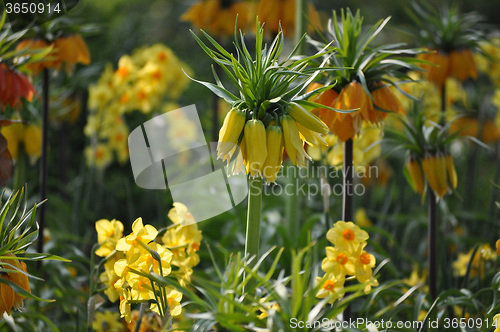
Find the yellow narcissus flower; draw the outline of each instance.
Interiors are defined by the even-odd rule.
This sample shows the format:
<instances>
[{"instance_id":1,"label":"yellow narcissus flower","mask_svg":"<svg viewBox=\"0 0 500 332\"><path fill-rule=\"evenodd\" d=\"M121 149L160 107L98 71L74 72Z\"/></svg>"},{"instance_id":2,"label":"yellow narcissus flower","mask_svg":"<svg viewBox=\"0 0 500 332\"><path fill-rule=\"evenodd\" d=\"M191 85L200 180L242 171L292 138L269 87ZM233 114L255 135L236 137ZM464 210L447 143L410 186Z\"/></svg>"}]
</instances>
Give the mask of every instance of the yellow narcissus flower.
<instances>
[{"instance_id":1,"label":"yellow narcissus flower","mask_svg":"<svg viewBox=\"0 0 500 332\"><path fill-rule=\"evenodd\" d=\"M100 274L99 277L100 282L104 284L107 288L103 291L108 297L108 298L112 303L119 299L121 294L121 290L115 286L120 278L115 272L114 267L115 263L119 260L124 258L124 253L118 253L107 259L104 265L105 271Z\"/></svg>"},{"instance_id":2,"label":"yellow narcissus flower","mask_svg":"<svg viewBox=\"0 0 500 332\"><path fill-rule=\"evenodd\" d=\"M20 287L26 291L31 293L28 277L25 273L27 273L26 265L23 261L19 261L14 254L6 253L0 259L0 278L6 279ZM6 314L11 315L11 309L17 310L22 307L25 297L20 295L10 286L5 283L0 283L0 315Z\"/></svg>"},{"instance_id":3,"label":"yellow narcissus flower","mask_svg":"<svg viewBox=\"0 0 500 332\"><path fill-rule=\"evenodd\" d=\"M127 290L122 290L125 296L120 296L120 306L119 304L120 312L120 317L124 318L127 323L131 323L131 308L130 297Z\"/></svg>"},{"instance_id":4,"label":"yellow narcissus flower","mask_svg":"<svg viewBox=\"0 0 500 332\"><path fill-rule=\"evenodd\" d=\"M173 316L179 316L182 312L182 307L180 303L182 299L182 293L181 293L173 288L169 287L166 287L166 293L168 305L170 310L170 314ZM156 303L152 303L150 307L151 310L156 313L160 314L159 305ZM163 312L164 308L162 308Z\"/></svg>"},{"instance_id":5,"label":"yellow narcissus flower","mask_svg":"<svg viewBox=\"0 0 500 332\"><path fill-rule=\"evenodd\" d=\"M266 137L266 130L261 120L253 119L248 121L245 125L244 130L244 136L246 145L247 159L248 160L249 170L247 170L251 176L255 177L263 175L261 174L263 166L268 154L267 148Z\"/></svg>"},{"instance_id":6,"label":"yellow narcissus flower","mask_svg":"<svg viewBox=\"0 0 500 332\"><path fill-rule=\"evenodd\" d=\"M358 248L360 244L364 243L369 237L368 233L352 222L338 221L334 226L334 227L327 232L327 238L330 242L334 244L336 248L347 251L352 252Z\"/></svg>"},{"instance_id":7,"label":"yellow narcissus flower","mask_svg":"<svg viewBox=\"0 0 500 332\"><path fill-rule=\"evenodd\" d=\"M471 249L465 254L459 252L457 259L453 263L453 269L454 275L461 277L465 276L467 272L467 268L470 263L471 268L470 269L469 278L475 278L479 274L480 278L484 276L485 266L485 261L493 261L496 259L496 255L495 251L493 251L488 243L481 245L475 253L474 257L471 256L475 250Z\"/></svg>"},{"instance_id":8,"label":"yellow narcissus flower","mask_svg":"<svg viewBox=\"0 0 500 332\"><path fill-rule=\"evenodd\" d=\"M326 258L322 262L321 269L327 273L331 273L336 276L353 275L355 271L355 267L353 263L350 259L351 255L350 252L345 251L336 247L326 247Z\"/></svg>"},{"instance_id":9,"label":"yellow narcissus flower","mask_svg":"<svg viewBox=\"0 0 500 332\"><path fill-rule=\"evenodd\" d=\"M170 312L172 316L179 316L182 312L182 307L180 303L182 299L182 293L173 288L169 287L166 288L165 296L167 297L167 301L169 306Z\"/></svg>"},{"instance_id":10,"label":"yellow narcissus flower","mask_svg":"<svg viewBox=\"0 0 500 332\"><path fill-rule=\"evenodd\" d=\"M137 218L132 225L132 233L123 238L119 240L116 246L116 250L127 252L132 249L133 250L139 247L138 240L146 244L155 239L158 233L155 227L151 225L143 225L142 218Z\"/></svg>"},{"instance_id":11,"label":"yellow narcissus flower","mask_svg":"<svg viewBox=\"0 0 500 332\"><path fill-rule=\"evenodd\" d=\"M268 154L263 166L262 173L268 184L276 180L279 170L280 172L283 156L283 150L284 146L283 139L283 131L281 127L276 125L270 125L266 130L267 154Z\"/></svg>"},{"instance_id":12,"label":"yellow narcissus flower","mask_svg":"<svg viewBox=\"0 0 500 332\"><path fill-rule=\"evenodd\" d=\"M137 301L146 300L151 300L155 299L155 296L151 286L151 279L141 276L137 274L131 274L131 278L129 279L130 291L131 299Z\"/></svg>"},{"instance_id":13,"label":"yellow narcissus flower","mask_svg":"<svg viewBox=\"0 0 500 332\"><path fill-rule=\"evenodd\" d=\"M333 304L337 300L341 298L345 295L345 291L344 287L345 283L345 277L332 275L327 275L326 279L316 295L316 297L321 298L329 298L329 303ZM317 282L320 282L325 278L317 277Z\"/></svg>"},{"instance_id":14,"label":"yellow narcissus flower","mask_svg":"<svg viewBox=\"0 0 500 332\"><path fill-rule=\"evenodd\" d=\"M112 253L115 250L116 244L123 234L123 224L119 221L114 219L110 221L105 219L101 219L96 222L95 226L98 237L98 243L100 246L95 252L96 256L105 257Z\"/></svg>"},{"instance_id":15,"label":"yellow narcissus flower","mask_svg":"<svg viewBox=\"0 0 500 332\"><path fill-rule=\"evenodd\" d=\"M94 321L92 323L92 327L93 331L100 332L122 332L124 327L120 319L120 313L107 310L103 312L96 312Z\"/></svg>"},{"instance_id":16,"label":"yellow narcissus flower","mask_svg":"<svg viewBox=\"0 0 500 332\"><path fill-rule=\"evenodd\" d=\"M281 308L279 304L274 301L268 302L266 298L262 298L258 300L260 305L261 306L259 310L261 313L256 317L261 320L265 319L270 316L269 315L270 312L281 312Z\"/></svg>"},{"instance_id":17,"label":"yellow narcissus flower","mask_svg":"<svg viewBox=\"0 0 500 332\"><path fill-rule=\"evenodd\" d=\"M87 146L84 151L85 157L86 155L87 164L93 166L97 167L98 169L102 169L106 167L110 163L112 159L112 155L111 150L108 145L102 143L98 143L94 148L91 146Z\"/></svg>"},{"instance_id":18,"label":"yellow narcissus flower","mask_svg":"<svg viewBox=\"0 0 500 332\"><path fill-rule=\"evenodd\" d=\"M217 157L226 161L230 160L234 152L239 139L243 130L245 126L246 118L246 111L235 108L232 108L225 117L223 125L219 132L219 139L217 147Z\"/></svg>"}]
</instances>

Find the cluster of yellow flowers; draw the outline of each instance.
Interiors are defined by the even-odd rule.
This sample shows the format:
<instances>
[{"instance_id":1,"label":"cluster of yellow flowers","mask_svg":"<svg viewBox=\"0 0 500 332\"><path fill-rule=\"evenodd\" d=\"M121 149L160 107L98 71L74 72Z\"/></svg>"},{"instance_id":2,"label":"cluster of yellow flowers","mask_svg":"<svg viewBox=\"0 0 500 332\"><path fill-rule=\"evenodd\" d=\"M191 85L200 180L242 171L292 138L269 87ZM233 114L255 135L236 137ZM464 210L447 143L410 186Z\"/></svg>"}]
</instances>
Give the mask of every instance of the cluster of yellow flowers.
<instances>
[{"instance_id":1,"label":"cluster of yellow flowers","mask_svg":"<svg viewBox=\"0 0 500 332\"><path fill-rule=\"evenodd\" d=\"M407 161L405 166L412 181L414 191L422 195L424 194L425 186L424 174L431 189L433 190L437 197L442 198L447 193L456 189L458 180L457 175L452 156L441 152L439 152L432 154L428 153L421 159L421 163L416 159L410 156Z\"/></svg>"},{"instance_id":2,"label":"cluster of yellow flowers","mask_svg":"<svg viewBox=\"0 0 500 332\"><path fill-rule=\"evenodd\" d=\"M495 84L496 86L500 86L500 38L491 38L486 42L480 44L482 52L474 54L474 58L476 62L479 73L480 72L487 74Z\"/></svg>"},{"instance_id":3,"label":"cluster of yellow flowers","mask_svg":"<svg viewBox=\"0 0 500 332\"><path fill-rule=\"evenodd\" d=\"M372 286L378 286L378 282L373 276L372 270L376 263L375 257L363 249L366 247L369 236L368 233L352 222L339 221L335 223L333 228L328 231L327 238L334 246L326 247L326 257L322 262L322 269L325 273L324 278L318 277L318 282L324 282L316 296L319 298L328 298L331 303L344 296L345 293L344 286L347 277L352 276L347 279L352 279L356 278L359 283L363 284L365 293L368 294L371 290Z\"/></svg>"},{"instance_id":4,"label":"cluster of yellow flowers","mask_svg":"<svg viewBox=\"0 0 500 332\"><path fill-rule=\"evenodd\" d=\"M19 154L19 148L22 146L32 163L40 157L41 151L41 146L42 132L40 124L31 124L27 125L17 122L0 128L0 133L7 139L7 147L13 159L17 159Z\"/></svg>"},{"instance_id":5,"label":"cluster of yellow flowers","mask_svg":"<svg viewBox=\"0 0 500 332\"><path fill-rule=\"evenodd\" d=\"M128 149L127 140L129 129L123 119L124 114L134 111L138 111L148 114L161 107L164 97L173 100L177 99L187 86L189 79L184 75L183 70L190 72L186 65L176 57L172 50L162 44L156 44L150 47L143 47L135 50L131 56L125 55L121 57L116 70L108 63L97 83L89 86L89 98L88 103L90 111L85 129L85 135L91 138L91 146L87 147L85 152L88 163L99 168L105 168L113 159L113 152L116 153L119 162L125 162L128 157Z\"/></svg>"},{"instance_id":6,"label":"cluster of yellow flowers","mask_svg":"<svg viewBox=\"0 0 500 332\"><path fill-rule=\"evenodd\" d=\"M326 145L320 134L326 134L329 128L317 117L298 104L291 102L285 113L276 117L266 127L262 121L258 119L247 120L248 110L234 108L229 111L219 132L219 140L217 148L217 156L225 161L230 161L237 147L237 143L240 142L240 149L243 157L244 165L235 164L232 172L237 173L244 169L253 177L264 177L268 183L275 182L283 160L283 151L285 150L291 162L298 166L305 166L307 159L311 159L304 149L304 142L313 145L320 143Z\"/></svg>"},{"instance_id":7,"label":"cluster of yellow flowers","mask_svg":"<svg viewBox=\"0 0 500 332\"><path fill-rule=\"evenodd\" d=\"M365 168L372 162L381 155L381 145L376 142L382 139L383 131L382 127L371 125L364 123L353 145L353 163L355 168ZM323 136L329 147L321 146L308 146L307 151L313 160L321 160L323 154L326 154L326 162L333 167L341 167L343 163L345 146L338 138L338 137L332 134Z\"/></svg>"},{"instance_id":8,"label":"cluster of yellow flowers","mask_svg":"<svg viewBox=\"0 0 500 332\"><path fill-rule=\"evenodd\" d=\"M158 232L156 228L151 225L144 225L141 218L136 219L132 226L132 233L123 237L123 224L115 219L111 221L103 219L96 222L96 229L100 246L95 252L97 256L106 258L104 265L105 270L100 276L100 280L107 286L105 293L112 302L120 298L120 309L121 315L129 324L131 320L131 302L152 301L150 309L162 316L166 308L162 306L167 303L172 316L181 315L181 305L182 293L171 287L165 287L157 285L145 275L152 273L163 276L175 273L180 284L184 286L191 280L192 268L200 262L197 254L202 236L192 216L184 205L180 203L174 203L174 208L170 210L169 215L174 224L168 229L161 239L161 243L157 242ZM177 267L177 271L172 271L172 265ZM157 289L164 288L161 292Z\"/></svg>"},{"instance_id":9,"label":"cluster of yellow flowers","mask_svg":"<svg viewBox=\"0 0 500 332\"><path fill-rule=\"evenodd\" d=\"M453 271L456 276L463 277L467 274L467 267L470 261L470 266L469 278L474 278L479 275L480 277L484 276L485 268L485 263L489 261L494 262L500 253L500 240L498 239L495 252L488 243L481 244L472 258L474 252L473 248L464 254L459 252L457 259L453 263Z\"/></svg>"}]
</instances>

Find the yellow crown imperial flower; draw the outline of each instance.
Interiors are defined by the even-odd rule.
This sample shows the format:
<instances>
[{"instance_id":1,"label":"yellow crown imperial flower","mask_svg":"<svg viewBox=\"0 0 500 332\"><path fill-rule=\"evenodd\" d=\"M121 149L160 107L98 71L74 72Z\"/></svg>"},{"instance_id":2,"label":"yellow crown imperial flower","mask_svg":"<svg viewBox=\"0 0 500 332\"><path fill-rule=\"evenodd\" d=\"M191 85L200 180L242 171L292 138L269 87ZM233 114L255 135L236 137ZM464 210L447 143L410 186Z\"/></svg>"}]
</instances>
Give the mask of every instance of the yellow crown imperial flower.
<instances>
[{"instance_id":1,"label":"yellow crown imperial flower","mask_svg":"<svg viewBox=\"0 0 500 332\"><path fill-rule=\"evenodd\" d=\"M281 117L281 121L283 129L284 139L284 143L285 149L292 163L298 166L305 166L305 159L311 159L307 154L304 149L302 140L301 140L297 124L293 118L289 115L285 115Z\"/></svg>"},{"instance_id":2,"label":"yellow crown imperial flower","mask_svg":"<svg viewBox=\"0 0 500 332\"><path fill-rule=\"evenodd\" d=\"M225 117L223 125L219 132L219 139L217 147L217 156L219 159L221 158L225 161L230 159L245 125L246 119L246 111L235 108L232 108Z\"/></svg>"},{"instance_id":3,"label":"yellow crown imperial flower","mask_svg":"<svg viewBox=\"0 0 500 332\"><path fill-rule=\"evenodd\" d=\"M281 167L283 156L283 131L281 127L276 125L269 125L266 131L267 150L268 154L263 166L263 173L264 177L268 183L274 182Z\"/></svg>"},{"instance_id":4,"label":"yellow crown imperial flower","mask_svg":"<svg viewBox=\"0 0 500 332\"><path fill-rule=\"evenodd\" d=\"M446 166L448 177L448 178L453 189L456 189L458 180L457 179L457 175L452 156L450 154L446 154L445 159L446 157Z\"/></svg>"},{"instance_id":5,"label":"yellow crown imperial flower","mask_svg":"<svg viewBox=\"0 0 500 332\"><path fill-rule=\"evenodd\" d=\"M262 121L255 119L253 119L248 121L245 125L244 130L244 135L246 146L249 169L246 170L254 177L261 176L261 173L263 166L268 154L266 140L266 130L264 125Z\"/></svg>"},{"instance_id":6,"label":"yellow crown imperial flower","mask_svg":"<svg viewBox=\"0 0 500 332\"><path fill-rule=\"evenodd\" d=\"M295 120L303 126L315 132L322 134L328 134L329 130L328 126L320 119L315 115L300 105L296 103L290 103L290 107L287 109L287 113Z\"/></svg>"},{"instance_id":7,"label":"yellow crown imperial flower","mask_svg":"<svg viewBox=\"0 0 500 332\"><path fill-rule=\"evenodd\" d=\"M422 195L424 192L425 186L425 182L423 173L421 167L419 163L415 158L409 157L407 161L405 166L412 181L413 185L413 189L418 193Z\"/></svg>"}]
</instances>

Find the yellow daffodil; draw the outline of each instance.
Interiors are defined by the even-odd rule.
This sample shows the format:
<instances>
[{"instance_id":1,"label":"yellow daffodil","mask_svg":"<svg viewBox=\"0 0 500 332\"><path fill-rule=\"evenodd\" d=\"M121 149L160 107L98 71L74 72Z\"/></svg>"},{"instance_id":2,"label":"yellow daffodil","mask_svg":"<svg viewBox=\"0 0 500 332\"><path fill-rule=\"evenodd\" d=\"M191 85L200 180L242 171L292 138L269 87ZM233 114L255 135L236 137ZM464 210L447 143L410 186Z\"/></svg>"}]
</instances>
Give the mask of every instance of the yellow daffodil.
<instances>
[{"instance_id":1,"label":"yellow daffodil","mask_svg":"<svg viewBox=\"0 0 500 332\"><path fill-rule=\"evenodd\" d=\"M316 295L316 297L321 298L329 298L329 303L333 303L344 296L345 292L344 286L345 282L345 278L340 276L340 277L333 275L327 275L326 279ZM323 278L318 277L317 282L323 281Z\"/></svg>"},{"instance_id":2,"label":"yellow daffodil","mask_svg":"<svg viewBox=\"0 0 500 332\"><path fill-rule=\"evenodd\" d=\"M347 252L337 248L338 247L326 247L326 258L322 262L321 269L327 273L330 273L337 276L353 275L355 267L353 263L350 258L351 254L350 252Z\"/></svg>"},{"instance_id":3,"label":"yellow daffodil","mask_svg":"<svg viewBox=\"0 0 500 332\"><path fill-rule=\"evenodd\" d=\"M123 234L123 225L121 222L114 219L110 221L105 219L102 219L96 222L95 226L98 237L98 242L100 246L95 252L96 256L105 257L115 250L116 244Z\"/></svg>"},{"instance_id":4,"label":"yellow daffodil","mask_svg":"<svg viewBox=\"0 0 500 332\"><path fill-rule=\"evenodd\" d=\"M103 169L110 163L112 159L112 155L111 150L107 144L98 143L94 148L91 146L87 146L84 151L86 158L88 164L94 166L99 169Z\"/></svg>"},{"instance_id":5,"label":"yellow daffodil","mask_svg":"<svg viewBox=\"0 0 500 332\"><path fill-rule=\"evenodd\" d=\"M269 315L272 312L276 313L277 312L281 312L281 308L279 304L274 301L268 302L266 298L261 298L260 300L259 298L260 310L259 308L260 313L257 317L261 320L266 319Z\"/></svg>"},{"instance_id":6,"label":"yellow daffodil","mask_svg":"<svg viewBox=\"0 0 500 332\"><path fill-rule=\"evenodd\" d=\"M344 250L349 252L353 252L355 250L369 238L368 233L352 222L339 221L333 225L335 226L327 232L327 239L332 243L340 250Z\"/></svg>"},{"instance_id":7,"label":"yellow daffodil","mask_svg":"<svg viewBox=\"0 0 500 332\"><path fill-rule=\"evenodd\" d=\"M132 233L121 239L117 242L116 250L128 252L132 248L138 246L136 242L140 241L146 244L155 239L158 233L155 227L151 225L143 225L142 218L137 218L132 225Z\"/></svg>"}]
</instances>

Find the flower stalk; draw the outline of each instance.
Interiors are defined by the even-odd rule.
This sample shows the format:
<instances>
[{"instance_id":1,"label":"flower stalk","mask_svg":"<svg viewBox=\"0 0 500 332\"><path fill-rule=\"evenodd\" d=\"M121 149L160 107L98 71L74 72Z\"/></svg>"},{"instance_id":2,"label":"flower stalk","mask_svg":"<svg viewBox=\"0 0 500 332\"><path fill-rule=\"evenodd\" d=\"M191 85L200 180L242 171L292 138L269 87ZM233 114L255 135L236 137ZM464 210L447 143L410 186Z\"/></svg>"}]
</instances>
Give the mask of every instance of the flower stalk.
<instances>
[{"instance_id":1,"label":"flower stalk","mask_svg":"<svg viewBox=\"0 0 500 332\"><path fill-rule=\"evenodd\" d=\"M44 68L42 72L43 97L42 106L42 146L40 160L40 200L42 201L47 198L47 191L48 169L47 159L48 151L48 125L50 89L49 70L48 68ZM40 239L44 238L46 208L46 204L42 204L40 207L39 234ZM43 253L43 240L39 240L37 249L39 253ZM38 269L40 270L42 262L41 259L38 263Z\"/></svg>"},{"instance_id":2,"label":"flower stalk","mask_svg":"<svg viewBox=\"0 0 500 332\"><path fill-rule=\"evenodd\" d=\"M261 208L262 196L262 177L255 177L249 176L249 187L248 204L247 221L246 238L245 255L248 257L254 257L251 264L254 265L258 259L260 235Z\"/></svg>"}]
</instances>

